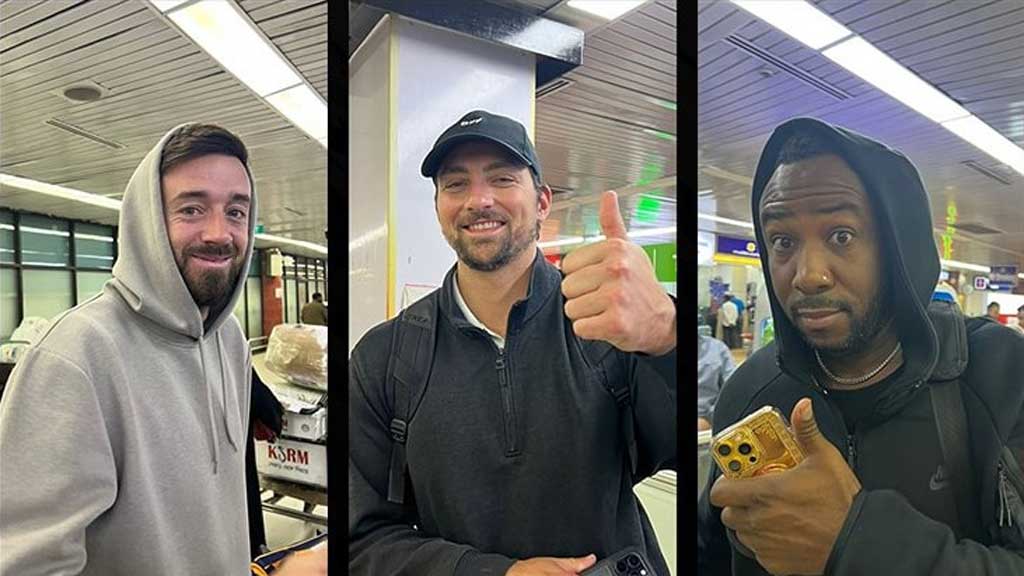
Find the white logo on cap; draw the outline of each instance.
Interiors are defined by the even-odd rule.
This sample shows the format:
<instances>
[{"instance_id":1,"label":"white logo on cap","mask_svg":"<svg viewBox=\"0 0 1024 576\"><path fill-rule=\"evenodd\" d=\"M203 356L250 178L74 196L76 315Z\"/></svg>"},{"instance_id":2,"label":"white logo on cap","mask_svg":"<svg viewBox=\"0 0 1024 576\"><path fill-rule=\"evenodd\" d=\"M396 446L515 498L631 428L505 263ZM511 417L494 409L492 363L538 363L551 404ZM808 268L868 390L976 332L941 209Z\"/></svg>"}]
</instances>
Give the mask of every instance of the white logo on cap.
<instances>
[{"instance_id":1,"label":"white logo on cap","mask_svg":"<svg viewBox=\"0 0 1024 576\"><path fill-rule=\"evenodd\" d=\"M470 119L462 121L461 121L459 125L463 127L478 123L482 121L482 117L478 117L476 118Z\"/></svg>"}]
</instances>

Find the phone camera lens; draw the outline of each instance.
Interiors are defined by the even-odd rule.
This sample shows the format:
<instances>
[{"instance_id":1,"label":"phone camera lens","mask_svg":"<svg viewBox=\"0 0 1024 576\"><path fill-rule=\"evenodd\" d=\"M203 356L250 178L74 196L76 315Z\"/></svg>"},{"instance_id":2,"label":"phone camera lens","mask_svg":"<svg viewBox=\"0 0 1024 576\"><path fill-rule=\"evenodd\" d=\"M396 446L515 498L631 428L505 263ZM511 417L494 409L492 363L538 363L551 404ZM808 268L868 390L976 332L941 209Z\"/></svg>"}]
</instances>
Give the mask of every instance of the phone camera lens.
<instances>
[{"instance_id":1,"label":"phone camera lens","mask_svg":"<svg viewBox=\"0 0 1024 576\"><path fill-rule=\"evenodd\" d=\"M723 444L718 447L718 451L720 455L724 456L728 456L731 452L731 447L728 445Z\"/></svg>"},{"instance_id":2,"label":"phone camera lens","mask_svg":"<svg viewBox=\"0 0 1024 576\"><path fill-rule=\"evenodd\" d=\"M616 568L619 573L624 573L628 570L625 560L619 560L616 565Z\"/></svg>"},{"instance_id":3,"label":"phone camera lens","mask_svg":"<svg viewBox=\"0 0 1024 576\"><path fill-rule=\"evenodd\" d=\"M739 460L733 460L729 462L728 466L730 470L734 472L738 472L740 471L742 466Z\"/></svg>"},{"instance_id":4,"label":"phone camera lens","mask_svg":"<svg viewBox=\"0 0 1024 576\"><path fill-rule=\"evenodd\" d=\"M631 555L626 558L628 566L635 567L640 565L640 561L639 557L634 555Z\"/></svg>"},{"instance_id":5,"label":"phone camera lens","mask_svg":"<svg viewBox=\"0 0 1024 576\"><path fill-rule=\"evenodd\" d=\"M744 455L745 455L749 454L752 450L752 448L750 444L746 443L742 443L739 447L739 452Z\"/></svg>"}]
</instances>

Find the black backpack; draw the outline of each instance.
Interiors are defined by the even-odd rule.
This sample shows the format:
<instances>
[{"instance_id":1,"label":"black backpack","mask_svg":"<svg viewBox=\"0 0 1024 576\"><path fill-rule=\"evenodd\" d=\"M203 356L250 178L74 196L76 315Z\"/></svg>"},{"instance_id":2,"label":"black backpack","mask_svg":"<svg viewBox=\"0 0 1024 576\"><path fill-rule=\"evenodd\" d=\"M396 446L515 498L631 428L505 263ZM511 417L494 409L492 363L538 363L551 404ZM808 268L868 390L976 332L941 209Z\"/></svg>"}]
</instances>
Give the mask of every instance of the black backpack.
<instances>
[{"instance_id":1,"label":"black backpack","mask_svg":"<svg viewBox=\"0 0 1024 576\"><path fill-rule=\"evenodd\" d=\"M392 415L390 430L393 444L389 468L388 502L404 505L407 486L407 469L406 446L409 426L423 398L431 372L434 358L437 325L439 314L439 292L435 291L404 309L397 318L394 326L385 382L390 383ZM635 477L637 466L637 453L628 382L621 378L609 378L608 374L616 356L611 345L605 342L578 340L586 362L599 371L604 386L615 399L620 413L622 434L629 458L631 472Z\"/></svg>"}]
</instances>

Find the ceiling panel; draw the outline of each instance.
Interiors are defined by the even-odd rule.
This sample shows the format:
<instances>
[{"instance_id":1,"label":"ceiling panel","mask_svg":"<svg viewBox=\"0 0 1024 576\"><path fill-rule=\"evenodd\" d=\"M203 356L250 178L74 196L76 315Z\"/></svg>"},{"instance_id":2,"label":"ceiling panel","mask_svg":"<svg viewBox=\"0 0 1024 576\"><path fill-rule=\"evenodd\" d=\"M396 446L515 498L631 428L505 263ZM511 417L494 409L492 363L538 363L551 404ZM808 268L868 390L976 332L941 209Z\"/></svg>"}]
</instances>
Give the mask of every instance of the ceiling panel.
<instances>
[{"instance_id":1,"label":"ceiling panel","mask_svg":"<svg viewBox=\"0 0 1024 576\"><path fill-rule=\"evenodd\" d=\"M119 199L138 162L167 130L183 122L208 122L221 125L239 135L249 148L255 188L260 195L260 218L267 232L323 244L326 222L326 151L263 102L145 3L134 0L47 1L9 0L0 3L0 171ZM326 2L302 0L252 0L238 3L326 101ZM115 224L117 215L100 209L5 187L0 190L0 204L21 209ZM94 103L73 103L60 96L63 88L80 81L92 81L107 90L105 97ZM114 148L45 123L56 119L123 146Z\"/></svg>"},{"instance_id":2,"label":"ceiling panel","mask_svg":"<svg viewBox=\"0 0 1024 576\"><path fill-rule=\"evenodd\" d=\"M698 3L698 30L709 37L699 39L698 110L699 186L713 192L699 200L699 211L750 222L750 182L761 148L776 125L794 116L815 116L871 136L907 154L921 172L930 196L936 230L945 228L947 210L954 207L960 222L977 222L1001 231L993 236L956 232L953 259L985 264L1016 263L1024 267L1024 178L934 123L857 78L818 54L724 1ZM829 0L817 3L821 8L959 102L1018 145L1024 145L1024 70L1016 63L1024 60L1024 47L1018 38L1024 27L1024 6L1012 0L967 3L910 0L896 4L876 2L853 3ZM733 33L791 66L849 94L841 100L740 49L724 40ZM970 169L963 162L972 160L1010 180L1008 185ZM751 235L750 231L699 220L699 228Z\"/></svg>"}]
</instances>

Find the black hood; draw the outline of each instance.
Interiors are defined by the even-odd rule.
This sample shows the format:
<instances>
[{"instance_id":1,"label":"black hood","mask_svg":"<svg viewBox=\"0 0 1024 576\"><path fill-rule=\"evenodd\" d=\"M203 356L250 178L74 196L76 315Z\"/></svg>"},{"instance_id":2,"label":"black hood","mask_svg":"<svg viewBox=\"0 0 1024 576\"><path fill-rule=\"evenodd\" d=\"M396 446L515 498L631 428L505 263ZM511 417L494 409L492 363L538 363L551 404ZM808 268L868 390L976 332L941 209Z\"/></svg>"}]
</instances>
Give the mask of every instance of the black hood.
<instances>
[{"instance_id":1,"label":"black hood","mask_svg":"<svg viewBox=\"0 0 1024 576\"><path fill-rule=\"evenodd\" d=\"M786 373L805 381L811 379L811 351L776 299L770 278L767 251L759 218L759 206L764 189L773 173L782 147L794 134L805 133L832 146L859 177L870 200L878 229L890 294L890 302L904 351L904 365L899 384L890 388L891 393L880 402L894 410L910 393L931 376L937 362L938 342L936 332L926 311L939 276L940 263L934 238L929 200L917 170L903 154L857 133L810 118L796 118L786 122L775 129L762 151L754 179L751 206L758 245L774 321L779 365Z\"/></svg>"}]
</instances>

